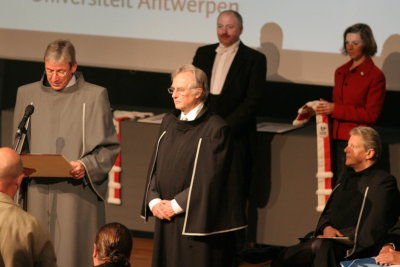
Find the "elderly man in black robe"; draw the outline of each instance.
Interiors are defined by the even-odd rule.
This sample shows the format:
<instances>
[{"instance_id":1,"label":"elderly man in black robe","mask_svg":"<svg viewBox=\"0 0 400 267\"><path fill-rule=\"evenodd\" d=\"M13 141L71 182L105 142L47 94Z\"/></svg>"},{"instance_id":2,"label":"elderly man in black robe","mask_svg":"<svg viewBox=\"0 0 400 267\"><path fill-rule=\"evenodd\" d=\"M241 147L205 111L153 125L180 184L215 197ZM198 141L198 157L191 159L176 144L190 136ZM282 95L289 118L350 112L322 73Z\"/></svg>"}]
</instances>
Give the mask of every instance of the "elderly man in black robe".
<instances>
[{"instance_id":1,"label":"elderly man in black robe","mask_svg":"<svg viewBox=\"0 0 400 267\"><path fill-rule=\"evenodd\" d=\"M289 247L281 252L277 259L272 262L272 267L298 266L333 267L339 266L340 260L373 256L379 243L384 237L388 231L397 221L399 214L399 194L395 177L380 168L377 163L381 150L380 138L377 132L370 127L356 127L351 130L348 144L344 151L346 155L345 163L348 168L333 191L323 212L318 222L314 236L307 240L303 240L300 244ZM349 240L344 240L346 236Z\"/></svg>"},{"instance_id":2,"label":"elderly man in black robe","mask_svg":"<svg viewBox=\"0 0 400 267\"><path fill-rule=\"evenodd\" d=\"M200 266L204 267L217 266L235 266L235 237L234 232L246 227L243 210L243 197L237 176L232 172L230 146L230 130L226 123L218 116L210 114L205 103L208 93L207 77L203 71L191 65L184 65L176 70L172 75L172 86L168 90L172 95L176 110L175 114L169 114L164 117L161 127L160 135L150 167L144 201L142 215L146 220L150 212L156 217L153 256L153 266Z\"/></svg>"}]
</instances>

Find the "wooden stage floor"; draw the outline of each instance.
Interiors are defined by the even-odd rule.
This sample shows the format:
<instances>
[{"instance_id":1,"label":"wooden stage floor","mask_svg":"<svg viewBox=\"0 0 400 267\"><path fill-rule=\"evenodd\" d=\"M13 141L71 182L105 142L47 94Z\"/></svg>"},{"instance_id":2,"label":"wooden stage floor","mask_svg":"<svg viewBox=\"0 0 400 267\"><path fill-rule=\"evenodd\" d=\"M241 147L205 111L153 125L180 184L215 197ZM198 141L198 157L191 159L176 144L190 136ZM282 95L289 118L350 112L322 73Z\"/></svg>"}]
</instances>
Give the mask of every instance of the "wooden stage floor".
<instances>
[{"instance_id":1,"label":"wooden stage floor","mask_svg":"<svg viewBox=\"0 0 400 267\"><path fill-rule=\"evenodd\" d=\"M153 239L139 238L134 237L133 240L133 250L131 258L131 266L134 267L151 267L152 247ZM238 266L243 267L269 267L269 263L253 264L243 262Z\"/></svg>"}]
</instances>

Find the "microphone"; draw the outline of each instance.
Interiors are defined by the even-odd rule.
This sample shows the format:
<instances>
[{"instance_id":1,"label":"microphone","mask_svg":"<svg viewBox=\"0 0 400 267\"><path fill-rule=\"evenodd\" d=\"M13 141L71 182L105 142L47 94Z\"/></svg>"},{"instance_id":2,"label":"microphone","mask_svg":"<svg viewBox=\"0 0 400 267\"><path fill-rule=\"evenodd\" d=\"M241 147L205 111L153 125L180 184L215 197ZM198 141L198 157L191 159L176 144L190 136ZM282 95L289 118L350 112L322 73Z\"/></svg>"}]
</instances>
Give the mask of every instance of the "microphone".
<instances>
[{"instance_id":1,"label":"microphone","mask_svg":"<svg viewBox=\"0 0 400 267\"><path fill-rule=\"evenodd\" d=\"M30 116L33 114L34 110L34 106L31 104L30 104L25 108L25 112L23 118L22 118L20 123L18 127L18 131L22 131L22 129L24 129L26 123Z\"/></svg>"}]
</instances>

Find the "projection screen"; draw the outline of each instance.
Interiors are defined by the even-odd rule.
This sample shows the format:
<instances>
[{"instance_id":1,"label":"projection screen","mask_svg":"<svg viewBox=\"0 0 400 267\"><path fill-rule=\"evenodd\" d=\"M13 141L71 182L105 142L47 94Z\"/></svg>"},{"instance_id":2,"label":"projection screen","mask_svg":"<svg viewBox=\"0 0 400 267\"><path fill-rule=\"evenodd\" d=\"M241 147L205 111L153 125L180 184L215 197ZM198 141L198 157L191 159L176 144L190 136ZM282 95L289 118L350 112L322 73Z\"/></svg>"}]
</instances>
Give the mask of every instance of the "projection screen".
<instances>
[{"instance_id":1,"label":"projection screen","mask_svg":"<svg viewBox=\"0 0 400 267\"><path fill-rule=\"evenodd\" d=\"M78 63L82 65L161 72L170 72L181 64L191 62L196 49L200 45L217 42L216 29L216 19L219 12L226 9L234 9L242 14L244 21L244 29L241 39L244 43L266 54L268 58L268 71L267 76L269 80L322 85L332 85L334 69L348 60L341 52L343 30L350 25L360 22L369 24L373 29L379 50L373 61L386 73L388 89L400 91L400 75L397 74L400 62L400 21L398 17L400 2L396 0L340 0L332 1L310 0L223 0L219 1L197 0L1 0L0 5L0 58L41 61L44 49L49 42L58 38L66 38L72 41L77 49Z\"/></svg>"}]
</instances>

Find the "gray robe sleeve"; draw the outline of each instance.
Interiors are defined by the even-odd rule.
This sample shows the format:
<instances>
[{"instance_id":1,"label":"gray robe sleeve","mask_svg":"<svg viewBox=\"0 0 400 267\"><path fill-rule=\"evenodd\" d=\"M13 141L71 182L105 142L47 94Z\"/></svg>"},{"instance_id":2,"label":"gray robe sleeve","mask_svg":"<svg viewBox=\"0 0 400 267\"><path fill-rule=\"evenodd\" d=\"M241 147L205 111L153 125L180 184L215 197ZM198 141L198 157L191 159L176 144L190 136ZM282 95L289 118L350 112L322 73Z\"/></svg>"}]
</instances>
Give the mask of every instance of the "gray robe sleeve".
<instances>
[{"instance_id":1,"label":"gray robe sleeve","mask_svg":"<svg viewBox=\"0 0 400 267\"><path fill-rule=\"evenodd\" d=\"M86 171L86 177L98 195L104 197L107 189L105 181L108 173L112 167L120 150L120 145L118 141L112 119L111 110L106 90L104 89L94 100L89 103L85 103L84 120L84 130L85 134L84 139L84 150L82 155L79 160L83 163Z\"/></svg>"}]
</instances>

